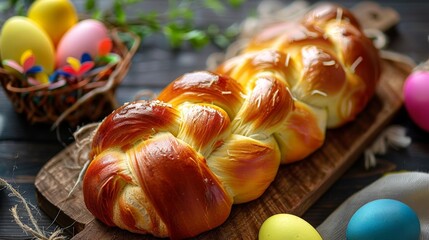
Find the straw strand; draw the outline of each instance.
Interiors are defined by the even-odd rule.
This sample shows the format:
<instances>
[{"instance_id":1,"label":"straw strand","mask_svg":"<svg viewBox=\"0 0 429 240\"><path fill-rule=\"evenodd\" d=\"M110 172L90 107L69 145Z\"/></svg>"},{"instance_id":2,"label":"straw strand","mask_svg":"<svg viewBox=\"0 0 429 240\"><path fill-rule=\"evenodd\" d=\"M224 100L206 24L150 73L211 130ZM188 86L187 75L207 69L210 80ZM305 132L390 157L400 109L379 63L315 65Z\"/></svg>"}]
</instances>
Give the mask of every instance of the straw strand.
<instances>
[{"instance_id":1,"label":"straw strand","mask_svg":"<svg viewBox=\"0 0 429 240\"><path fill-rule=\"evenodd\" d=\"M0 186L3 186L11 192L13 196L14 196L20 200L24 207L32 226L30 226L22 222L20 217L18 213L18 205L13 206L10 210L15 221L21 228L23 230L28 234L32 236L37 239L44 240L62 240L67 238L61 234L63 230L59 229L55 231L49 236L45 235L47 234L39 228L37 221L31 211L29 204L21 194L11 185L4 179L0 178Z\"/></svg>"}]
</instances>

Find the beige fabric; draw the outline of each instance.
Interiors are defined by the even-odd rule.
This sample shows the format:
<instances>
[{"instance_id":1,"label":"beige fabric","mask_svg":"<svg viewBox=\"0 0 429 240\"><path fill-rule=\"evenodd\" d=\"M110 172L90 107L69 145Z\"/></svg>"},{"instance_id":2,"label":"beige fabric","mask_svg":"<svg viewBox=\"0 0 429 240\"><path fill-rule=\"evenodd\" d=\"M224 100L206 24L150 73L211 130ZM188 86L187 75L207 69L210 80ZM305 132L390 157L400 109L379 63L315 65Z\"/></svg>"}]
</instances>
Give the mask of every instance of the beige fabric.
<instances>
[{"instance_id":1,"label":"beige fabric","mask_svg":"<svg viewBox=\"0 0 429 240\"><path fill-rule=\"evenodd\" d=\"M429 174L418 172L407 172L405 173L396 173L387 175L378 180L360 191L349 198L324 221L317 229L323 238L329 240L344 240L347 225L352 215L364 204L373 200L384 198L396 199L406 204L415 210L419 218L421 226L421 239L429 239Z\"/></svg>"}]
</instances>

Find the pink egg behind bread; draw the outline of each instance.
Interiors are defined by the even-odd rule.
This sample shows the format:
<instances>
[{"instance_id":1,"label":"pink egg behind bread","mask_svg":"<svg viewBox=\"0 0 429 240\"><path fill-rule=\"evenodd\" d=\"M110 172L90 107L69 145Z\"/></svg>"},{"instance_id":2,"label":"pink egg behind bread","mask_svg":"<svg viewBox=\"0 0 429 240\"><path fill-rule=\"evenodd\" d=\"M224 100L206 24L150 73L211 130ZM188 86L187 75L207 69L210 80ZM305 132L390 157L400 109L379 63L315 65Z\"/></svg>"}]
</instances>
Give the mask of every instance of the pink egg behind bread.
<instances>
[{"instance_id":1,"label":"pink egg behind bread","mask_svg":"<svg viewBox=\"0 0 429 240\"><path fill-rule=\"evenodd\" d=\"M405 106L412 120L420 127L429 133L429 72L423 71L417 71L410 74L406 80L404 86L404 98Z\"/></svg>"},{"instance_id":2,"label":"pink egg behind bread","mask_svg":"<svg viewBox=\"0 0 429 240\"><path fill-rule=\"evenodd\" d=\"M57 68L62 67L67 64L67 57L73 57L77 59L80 59L83 53L88 53L94 58L97 54L98 50L98 46L103 39L108 38L108 31L102 22L92 19L89 19L81 21L73 27L66 32L60 41L57 47L56 54L56 64Z\"/></svg>"}]
</instances>

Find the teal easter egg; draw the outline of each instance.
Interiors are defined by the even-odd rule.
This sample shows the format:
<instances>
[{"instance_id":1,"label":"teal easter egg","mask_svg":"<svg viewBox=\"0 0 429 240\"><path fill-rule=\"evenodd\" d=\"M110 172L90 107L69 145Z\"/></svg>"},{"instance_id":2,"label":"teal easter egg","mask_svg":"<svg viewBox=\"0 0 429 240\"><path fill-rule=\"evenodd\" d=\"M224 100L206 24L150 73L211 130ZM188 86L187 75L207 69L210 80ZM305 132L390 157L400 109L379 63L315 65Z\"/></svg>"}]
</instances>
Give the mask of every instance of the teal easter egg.
<instances>
[{"instance_id":1,"label":"teal easter egg","mask_svg":"<svg viewBox=\"0 0 429 240\"><path fill-rule=\"evenodd\" d=\"M420 223L417 215L411 207L399 201L391 199L380 199L369 202L358 209L351 218L347 226L346 235L347 240L415 240L419 240L420 234Z\"/></svg>"}]
</instances>

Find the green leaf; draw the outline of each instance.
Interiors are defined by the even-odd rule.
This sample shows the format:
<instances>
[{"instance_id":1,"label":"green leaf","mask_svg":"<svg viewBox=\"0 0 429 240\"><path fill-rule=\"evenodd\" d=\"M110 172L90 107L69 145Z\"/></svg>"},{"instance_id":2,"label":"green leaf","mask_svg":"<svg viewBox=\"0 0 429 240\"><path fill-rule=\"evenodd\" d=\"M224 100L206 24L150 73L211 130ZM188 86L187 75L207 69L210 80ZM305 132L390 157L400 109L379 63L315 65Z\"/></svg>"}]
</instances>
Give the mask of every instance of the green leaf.
<instances>
[{"instance_id":1,"label":"green leaf","mask_svg":"<svg viewBox=\"0 0 429 240\"><path fill-rule=\"evenodd\" d=\"M16 14L17 15L22 16L26 15L25 6L25 5L23 1L16 1L14 6L14 10Z\"/></svg>"},{"instance_id":2,"label":"green leaf","mask_svg":"<svg viewBox=\"0 0 429 240\"><path fill-rule=\"evenodd\" d=\"M208 26L206 33L207 32L211 41L217 46L221 48L225 48L229 46L231 42L235 40L238 35L240 31L240 27L239 24L234 24L222 31L217 25L211 24L213 25Z\"/></svg>"},{"instance_id":3,"label":"green leaf","mask_svg":"<svg viewBox=\"0 0 429 240\"><path fill-rule=\"evenodd\" d=\"M127 5L138 3L139 2L143 2L140 0L125 0L125 4L129 4Z\"/></svg>"},{"instance_id":4,"label":"green leaf","mask_svg":"<svg viewBox=\"0 0 429 240\"><path fill-rule=\"evenodd\" d=\"M208 8L215 12L215 13L219 14L225 11L225 7L220 0L204 0L203 4Z\"/></svg>"},{"instance_id":5,"label":"green leaf","mask_svg":"<svg viewBox=\"0 0 429 240\"><path fill-rule=\"evenodd\" d=\"M146 26L143 26L139 25L137 26L130 26L130 31L134 32L136 34L142 39L143 39L148 36L152 34L154 32L151 29Z\"/></svg>"},{"instance_id":6,"label":"green leaf","mask_svg":"<svg viewBox=\"0 0 429 240\"><path fill-rule=\"evenodd\" d=\"M92 15L91 13L92 18L99 20L102 20L103 18L103 12L99 9L95 9L94 11L93 9Z\"/></svg>"},{"instance_id":7,"label":"green leaf","mask_svg":"<svg viewBox=\"0 0 429 240\"><path fill-rule=\"evenodd\" d=\"M181 19L188 20L192 20L194 16L194 14L191 8L183 7L176 7L169 10L168 15L169 19L174 20Z\"/></svg>"},{"instance_id":8,"label":"green leaf","mask_svg":"<svg viewBox=\"0 0 429 240\"><path fill-rule=\"evenodd\" d=\"M123 4L121 0L115 0L113 8L115 17L117 22L122 25L124 25L126 22L126 12L125 12Z\"/></svg>"},{"instance_id":9,"label":"green leaf","mask_svg":"<svg viewBox=\"0 0 429 240\"><path fill-rule=\"evenodd\" d=\"M157 12L153 11L148 13L143 13L138 16L138 17L142 22L142 24L141 25L145 27L150 29L153 32L157 32L161 30L161 23L160 23L158 18L159 14Z\"/></svg>"},{"instance_id":10,"label":"green leaf","mask_svg":"<svg viewBox=\"0 0 429 240\"><path fill-rule=\"evenodd\" d=\"M184 29L179 26L175 23L168 23L163 29L164 34L169 42L171 47L175 48L179 48L182 44L185 38L185 33Z\"/></svg>"},{"instance_id":11,"label":"green leaf","mask_svg":"<svg viewBox=\"0 0 429 240\"><path fill-rule=\"evenodd\" d=\"M246 0L229 0L229 5L233 7L233 8L237 8L241 6L245 1Z\"/></svg>"},{"instance_id":12,"label":"green leaf","mask_svg":"<svg viewBox=\"0 0 429 240\"><path fill-rule=\"evenodd\" d=\"M232 24L232 25L228 27L225 31L225 36L229 38L233 38L237 37L240 32L241 28L240 28L239 24Z\"/></svg>"},{"instance_id":13,"label":"green leaf","mask_svg":"<svg viewBox=\"0 0 429 240\"><path fill-rule=\"evenodd\" d=\"M194 11L193 13L192 9L188 8L183 8L182 10L181 8L181 13L180 13L182 18L185 20L189 21L193 19L194 17Z\"/></svg>"},{"instance_id":14,"label":"green leaf","mask_svg":"<svg viewBox=\"0 0 429 240\"><path fill-rule=\"evenodd\" d=\"M225 7L221 1L219 0L204 0L204 6L205 6L210 9L217 14L220 14L224 12L225 11Z\"/></svg>"},{"instance_id":15,"label":"green leaf","mask_svg":"<svg viewBox=\"0 0 429 240\"><path fill-rule=\"evenodd\" d=\"M214 45L215 43L218 47L223 48L227 48L231 42L226 36L225 38L225 35L220 34L216 36L213 39Z\"/></svg>"},{"instance_id":16,"label":"green leaf","mask_svg":"<svg viewBox=\"0 0 429 240\"><path fill-rule=\"evenodd\" d=\"M84 7L86 12L91 12L95 11L97 6L96 1L97 0L86 0L85 3Z\"/></svg>"},{"instance_id":17,"label":"green leaf","mask_svg":"<svg viewBox=\"0 0 429 240\"><path fill-rule=\"evenodd\" d=\"M207 29L207 33L210 35L214 35L219 34L220 30L218 26L214 24L210 24L212 25L209 25Z\"/></svg>"},{"instance_id":18,"label":"green leaf","mask_svg":"<svg viewBox=\"0 0 429 240\"><path fill-rule=\"evenodd\" d=\"M187 32L185 36L186 40L188 40L194 48L200 49L208 44L209 40L209 39L206 33L202 31L198 30L193 30L188 32Z\"/></svg>"}]
</instances>

